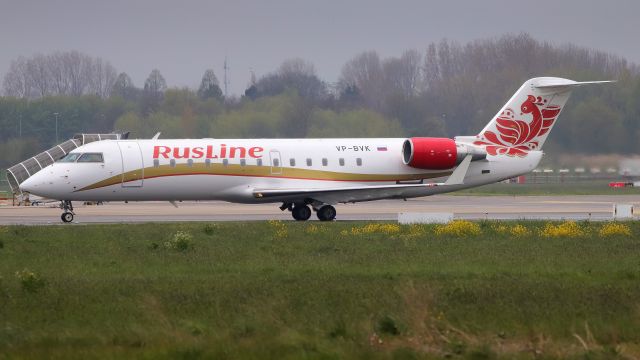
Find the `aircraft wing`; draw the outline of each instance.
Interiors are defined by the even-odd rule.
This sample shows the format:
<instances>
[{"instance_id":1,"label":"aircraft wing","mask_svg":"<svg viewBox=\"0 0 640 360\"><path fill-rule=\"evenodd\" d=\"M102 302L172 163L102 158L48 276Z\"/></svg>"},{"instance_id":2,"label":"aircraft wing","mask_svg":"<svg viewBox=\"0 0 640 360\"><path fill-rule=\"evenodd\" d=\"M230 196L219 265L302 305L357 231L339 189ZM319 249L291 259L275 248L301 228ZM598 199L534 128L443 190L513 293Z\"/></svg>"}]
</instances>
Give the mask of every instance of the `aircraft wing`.
<instances>
[{"instance_id":1,"label":"aircraft wing","mask_svg":"<svg viewBox=\"0 0 640 360\"><path fill-rule=\"evenodd\" d=\"M264 199L273 198L284 201L302 199L312 199L329 204L366 201L385 199L400 199L415 196L424 196L439 192L434 187L443 187L461 185L467 172L472 156L468 155L454 171L444 183L397 184L389 185L356 186L348 187L322 188L297 188L254 189L253 194L254 198Z\"/></svg>"},{"instance_id":2,"label":"aircraft wing","mask_svg":"<svg viewBox=\"0 0 640 360\"><path fill-rule=\"evenodd\" d=\"M281 200L312 199L320 201L324 203L331 204L342 202L354 202L393 198L403 198L408 197L410 193L421 190L427 187L436 186L436 184L400 184L396 185L384 185L372 186L350 187L294 189L257 189L252 192L255 198L276 198Z\"/></svg>"}]
</instances>

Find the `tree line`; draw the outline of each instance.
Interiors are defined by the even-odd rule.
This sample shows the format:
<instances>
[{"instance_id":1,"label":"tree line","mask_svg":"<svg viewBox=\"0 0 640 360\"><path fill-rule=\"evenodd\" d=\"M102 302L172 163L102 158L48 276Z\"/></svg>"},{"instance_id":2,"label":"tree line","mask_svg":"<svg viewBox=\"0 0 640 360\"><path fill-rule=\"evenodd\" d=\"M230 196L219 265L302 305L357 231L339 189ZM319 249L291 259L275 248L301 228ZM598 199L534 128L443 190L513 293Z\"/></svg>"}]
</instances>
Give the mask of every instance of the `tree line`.
<instances>
[{"instance_id":1,"label":"tree line","mask_svg":"<svg viewBox=\"0 0 640 360\"><path fill-rule=\"evenodd\" d=\"M77 132L131 131L133 137L146 138L161 130L163 137L288 137L449 136L476 134L525 80L537 76L557 76L580 80L619 80L616 85L585 87L575 92L545 148L548 153L635 153L640 151L637 139L640 134L640 79L638 67L615 55L570 44L560 46L538 41L525 33L459 44L445 39L427 45L423 50L410 49L395 57L383 58L375 51L361 52L345 63L337 83L328 83L319 77L312 63L299 59L287 59L274 71L252 80L241 97L225 98L213 70L205 70L198 89L169 87L159 69L152 70L143 85L138 88L125 72L119 72L106 61L76 52L58 53L15 59L3 80L4 95L0 100L0 154L0 166L5 167L55 143L55 119L58 123L58 139L65 139Z\"/></svg>"}]
</instances>

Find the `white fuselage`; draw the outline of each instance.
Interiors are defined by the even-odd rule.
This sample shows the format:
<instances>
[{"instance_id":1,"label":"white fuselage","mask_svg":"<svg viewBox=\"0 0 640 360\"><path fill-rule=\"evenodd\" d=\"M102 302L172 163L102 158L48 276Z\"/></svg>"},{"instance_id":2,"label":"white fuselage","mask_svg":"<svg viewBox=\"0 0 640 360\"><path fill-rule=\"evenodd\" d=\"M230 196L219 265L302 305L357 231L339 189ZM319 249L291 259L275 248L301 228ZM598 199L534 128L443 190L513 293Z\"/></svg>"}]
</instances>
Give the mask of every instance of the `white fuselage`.
<instances>
[{"instance_id":1,"label":"white fuselage","mask_svg":"<svg viewBox=\"0 0 640 360\"><path fill-rule=\"evenodd\" d=\"M241 203L295 201L295 196L261 198L254 195L255 189L325 189L418 183L435 183L448 177L454 169L436 170L417 169L404 164L402 160L402 145L406 138L371 138L367 139L252 139L108 140L91 143L75 149L72 153L98 153L103 155L103 162L57 162L45 168L22 184L21 188L37 195L60 200L136 201L151 200L222 200ZM462 184L444 187L418 187L408 190L401 195L387 196L382 192L378 195L354 195L325 201L329 203L373 200L390 197L419 197L492 183L529 172L536 167L542 156L542 151L531 151L526 157L492 156L471 163Z\"/></svg>"}]
</instances>

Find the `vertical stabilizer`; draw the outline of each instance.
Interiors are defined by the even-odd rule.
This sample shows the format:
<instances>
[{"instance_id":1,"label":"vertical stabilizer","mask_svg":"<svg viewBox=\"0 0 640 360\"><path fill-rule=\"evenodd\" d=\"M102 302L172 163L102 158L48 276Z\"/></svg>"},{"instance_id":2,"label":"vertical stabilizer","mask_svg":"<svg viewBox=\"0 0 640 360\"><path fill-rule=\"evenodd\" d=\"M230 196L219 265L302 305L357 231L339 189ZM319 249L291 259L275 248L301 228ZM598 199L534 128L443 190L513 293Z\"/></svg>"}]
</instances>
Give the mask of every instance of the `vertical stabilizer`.
<instances>
[{"instance_id":1,"label":"vertical stabilizer","mask_svg":"<svg viewBox=\"0 0 640 360\"><path fill-rule=\"evenodd\" d=\"M464 142L471 142L478 146L484 146L489 155L503 155L523 157L531 150L540 150L568 99L573 88L580 85L607 82L577 82L562 78L543 77L527 80L477 136L460 138Z\"/></svg>"}]
</instances>

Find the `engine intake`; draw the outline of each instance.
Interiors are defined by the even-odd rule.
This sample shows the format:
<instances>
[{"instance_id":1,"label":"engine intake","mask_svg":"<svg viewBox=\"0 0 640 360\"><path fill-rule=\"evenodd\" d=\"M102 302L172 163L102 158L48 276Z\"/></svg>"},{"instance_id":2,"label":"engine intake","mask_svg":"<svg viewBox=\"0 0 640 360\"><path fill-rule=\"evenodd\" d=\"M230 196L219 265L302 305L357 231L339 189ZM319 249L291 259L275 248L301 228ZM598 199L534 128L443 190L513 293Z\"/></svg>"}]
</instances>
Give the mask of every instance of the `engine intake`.
<instances>
[{"instance_id":1,"label":"engine intake","mask_svg":"<svg viewBox=\"0 0 640 360\"><path fill-rule=\"evenodd\" d=\"M431 170L439 170L450 169L457 165L468 155L472 155L472 161L485 159L487 155L485 150L466 144L457 144L454 140L447 138L412 138L405 140L403 146L403 164L416 168Z\"/></svg>"}]
</instances>

